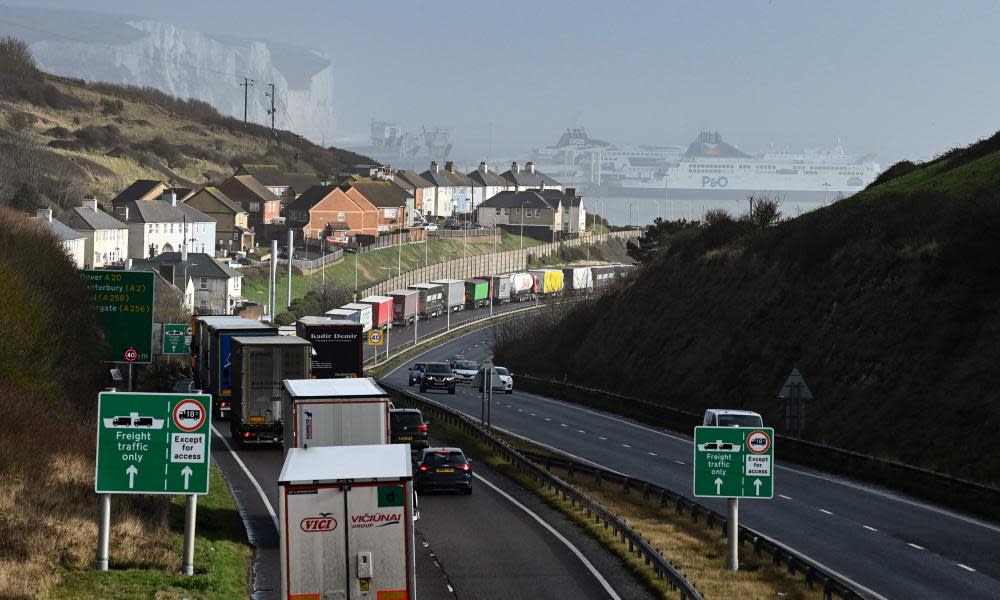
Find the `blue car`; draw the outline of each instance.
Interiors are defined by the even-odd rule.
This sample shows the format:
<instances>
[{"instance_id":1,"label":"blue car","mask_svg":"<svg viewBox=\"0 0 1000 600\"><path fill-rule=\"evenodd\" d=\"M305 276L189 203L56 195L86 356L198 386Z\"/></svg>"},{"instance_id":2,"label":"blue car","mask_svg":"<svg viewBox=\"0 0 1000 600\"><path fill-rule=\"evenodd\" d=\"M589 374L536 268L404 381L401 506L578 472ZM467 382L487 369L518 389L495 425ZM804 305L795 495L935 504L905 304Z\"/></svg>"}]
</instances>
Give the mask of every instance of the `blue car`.
<instances>
[{"instance_id":1,"label":"blue car","mask_svg":"<svg viewBox=\"0 0 1000 600\"><path fill-rule=\"evenodd\" d=\"M427 363L419 362L413 365L409 370L408 385L412 386L420 383Z\"/></svg>"}]
</instances>

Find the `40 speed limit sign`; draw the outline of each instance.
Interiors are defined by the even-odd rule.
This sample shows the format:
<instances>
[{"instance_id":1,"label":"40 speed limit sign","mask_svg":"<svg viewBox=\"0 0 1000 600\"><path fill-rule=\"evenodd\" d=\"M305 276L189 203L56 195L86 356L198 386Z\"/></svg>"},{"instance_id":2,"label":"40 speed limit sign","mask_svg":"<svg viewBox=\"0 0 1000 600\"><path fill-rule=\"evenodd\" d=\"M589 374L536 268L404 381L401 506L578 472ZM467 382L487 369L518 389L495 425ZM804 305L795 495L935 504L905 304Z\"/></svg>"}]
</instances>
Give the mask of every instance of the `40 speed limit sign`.
<instances>
[{"instance_id":1,"label":"40 speed limit sign","mask_svg":"<svg viewBox=\"0 0 1000 600\"><path fill-rule=\"evenodd\" d=\"M384 345L385 339L385 335L380 329L374 329L369 331L367 335L368 345L377 346Z\"/></svg>"}]
</instances>

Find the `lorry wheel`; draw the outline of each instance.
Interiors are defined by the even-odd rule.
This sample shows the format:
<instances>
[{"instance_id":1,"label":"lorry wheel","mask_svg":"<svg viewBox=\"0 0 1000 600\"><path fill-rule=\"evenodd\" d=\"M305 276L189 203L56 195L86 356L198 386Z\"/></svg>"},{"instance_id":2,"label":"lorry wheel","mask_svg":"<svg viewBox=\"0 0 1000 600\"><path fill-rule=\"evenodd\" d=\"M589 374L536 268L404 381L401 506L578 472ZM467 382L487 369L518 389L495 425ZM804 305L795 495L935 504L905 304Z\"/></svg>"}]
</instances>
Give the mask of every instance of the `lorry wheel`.
<instances>
[{"instance_id":1,"label":"lorry wheel","mask_svg":"<svg viewBox=\"0 0 1000 600\"><path fill-rule=\"evenodd\" d=\"M456 389L454 387L448 389L448 393L453 395L456 393Z\"/></svg>"},{"instance_id":2,"label":"lorry wheel","mask_svg":"<svg viewBox=\"0 0 1000 600\"><path fill-rule=\"evenodd\" d=\"M411 388L414 384L412 380L409 380L408 383L408 384Z\"/></svg>"},{"instance_id":3,"label":"lorry wheel","mask_svg":"<svg viewBox=\"0 0 1000 600\"><path fill-rule=\"evenodd\" d=\"M512 390L506 390L505 393L508 394L512 394Z\"/></svg>"},{"instance_id":4,"label":"lorry wheel","mask_svg":"<svg viewBox=\"0 0 1000 600\"><path fill-rule=\"evenodd\" d=\"M427 391L427 388L425 386L421 386L420 389L421 392L423 393Z\"/></svg>"},{"instance_id":5,"label":"lorry wheel","mask_svg":"<svg viewBox=\"0 0 1000 600\"><path fill-rule=\"evenodd\" d=\"M464 494L467 495L471 495L472 493L472 489L471 484L469 487L464 490Z\"/></svg>"}]
</instances>

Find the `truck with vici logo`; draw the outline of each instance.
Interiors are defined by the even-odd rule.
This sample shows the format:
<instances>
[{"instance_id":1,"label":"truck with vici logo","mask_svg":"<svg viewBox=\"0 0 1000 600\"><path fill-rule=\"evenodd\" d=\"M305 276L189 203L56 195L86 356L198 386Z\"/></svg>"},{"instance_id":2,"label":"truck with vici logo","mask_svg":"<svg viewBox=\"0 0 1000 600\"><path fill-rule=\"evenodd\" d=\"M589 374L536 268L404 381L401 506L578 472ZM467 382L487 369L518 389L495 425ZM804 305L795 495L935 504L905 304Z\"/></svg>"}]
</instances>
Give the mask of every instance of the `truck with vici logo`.
<instances>
[{"instance_id":1,"label":"truck with vici logo","mask_svg":"<svg viewBox=\"0 0 1000 600\"><path fill-rule=\"evenodd\" d=\"M382 444L374 445L310 447L289 449L278 480L279 488L281 598L322 598L408 600L416 598L414 560L412 468L408 449L405 445Z\"/></svg>"}]
</instances>

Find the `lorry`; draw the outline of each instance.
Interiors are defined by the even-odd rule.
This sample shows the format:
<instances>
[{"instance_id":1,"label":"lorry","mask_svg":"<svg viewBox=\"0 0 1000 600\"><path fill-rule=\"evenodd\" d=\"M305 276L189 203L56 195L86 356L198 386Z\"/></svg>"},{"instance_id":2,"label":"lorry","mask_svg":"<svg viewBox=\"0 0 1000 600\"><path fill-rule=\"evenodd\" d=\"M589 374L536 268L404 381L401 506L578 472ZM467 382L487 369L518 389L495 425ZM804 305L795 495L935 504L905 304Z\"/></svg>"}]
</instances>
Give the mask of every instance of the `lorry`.
<instances>
[{"instance_id":1,"label":"lorry","mask_svg":"<svg viewBox=\"0 0 1000 600\"><path fill-rule=\"evenodd\" d=\"M408 286L409 289L418 291L417 314L420 319L429 319L441 315L444 310L444 292L441 285L426 283L419 283Z\"/></svg>"},{"instance_id":2,"label":"lorry","mask_svg":"<svg viewBox=\"0 0 1000 600\"><path fill-rule=\"evenodd\" d=\"M512 293L512 281L510 276L506 275L494 275L489 277L490 292L490 298L494 304L505 304L510 302Z\"/></svg>"},{"instance_id":3,"label":"lorry","mask_svg":"<svg viewBox=\"0 0 1000 600\"><path fill-rule=\"evenodd\" d=\"M407 326L414 323L418 310L419 293L417 290L403 289L389 291L387 295L393 299L393 317L392 321L393 325L403 326Z\"/></svg>"},{"instance_id":4,"label":"lorry","mask_svg":"<svg viewBox=\"0 0 1000 600\"><path fill-rule=\"evenodd\" d=\"M409 447L399 444L328 446L289 449L278 477L281 598L328 599L413 600L416 596L413 475Z\"/></svg>"},{"instance_id":5,"label":"lorry","mask_svg":"<svg viewBox=\"0 0 1000 600\"><path fill-rule=\"evenodd\" d=\"M556 295L561 293L564 288L564 274L562 270L556 269L534 269L527 272L535 279L535 293L544 296Z\"/></svg>"},{"instance_id":6,"label":"lorry","mask_svg":"<svg viewBox=\"0 0 1000 600\"><path fill-rule=\"evenodd\" d=\"M530 273L514 273L509 276L511 284L511 299L518 302L534 299L535 280Z\"/></svg>"},{"instance_id":7,"label":"lorry","mask_svg":"<svg viewBox=\"0 0 1000 600\"><path fill-rule=\"evenodd\" d=\"M591 272L591 267L571 267L563 269L564 277L564 289L582 293L593 288L593 282Z\"/></svg>"},{"instance_id":8,"label":"lorry","mask_svg":"<svg viewBox=\"0 0 1000 600\"><path fill-rule=\"evenodd\" d=\"M289 379L283 382L282 403L286 418L284 422L284 446L286 451L291 448L308 448L318 446L332 446L388 444L390 439L389 394L369 378L347 379Z\"/></svg>"},{"instance_id":9,"label":"lorry","mask_svg":"<svg viewBox=\"0 0 1000 600\"><path fill-rule=\"evenodd\" d=\"M357 323L361 323L361 316L359 312L355 310L347 309L342 307L325 311L325 317L341 320L349 320Z\"/></svg>"},{"instance_id":10,"label":"lorry","mask_svg":"<svg viewBox=\"0 0 1000 600\"><path fill-rule=\"evenodd\" d=\"M297 336L243 336L233 337L233 381L232 412L230 420L230 434L236 444L264 443L282 444L282 382L286 379L301 379L309 376L311 364L312 344Z\"/></svg>"},{"instance_id":11,"label":"lorry","mask_svg":"<svg viewBox=\"0 0 1000 600\"><path fill-rule=\"evenodd\" d=\"M489 302L490 295L489 292L489 282L484 279L468 279L464 281L465 291L466 306L473 309L486 306Z\"/></svg>"},{"instance_id":12,"label":"lorry","mask_svg":"<svg viewBox=\"0 0 1000 600\"><path fill-rule=\"evenodd\" d=\"M196 318L197 344L192 341L192 350L198 349L195 359L196 386L212 395L215 414L218 419L224 419L229 416L233 392L232 359L232 337L237 336L268 336L277 334L277 328L254 320L230 316L203 316Z\"/></svg>"},{"instance_id":13,"label":"lorry","mask_svg":"<svg viewBox=\"0 0 1000 600\"><path fill-rule=\"evenodd\" d=\"M441 287L444 295L444 304L445 310L456 311L464 310L466 302L465 289L465 285L464 281L456 279L439 279L430 281L430 283Z\"/></svg>"},{"instance_id":14,"label":"lorry","mask_svg":"<svg viewBox=\"0 0 1000 600\"><path fill-rule=\"evenodd\" d=\"M361 303L369 304L372 308L372 315L373 327L384 329L388 329L392 326L393 318L393 298L389 296L372 295L362 299Z\"/></svg>"},{"instance_id":15,"label":"lorry","mask_svg":"<svg viewBox=\"0 0 1000 600\"><path fill-rule=\"evenodd\" d=\"M373 314L372 305L365 303L349 303L339 307L342 309L356 311L359 316L359 321L363 327L363 331L367 332L373 328Z\"/></svg>"},{"instance_id":16,"label":"lorry","mask_svg":"<svg viewBox=\"0 0 1000 600\"><path fill-rule=\"evenodd\" d=\"M353 321L317 316L305 316L296 321L296 330L299 337L311 343L313 347L311 376L315 378L356 377L363 377L363 354L365 339L361 324Z\"/></svg>"}]
</instances>

